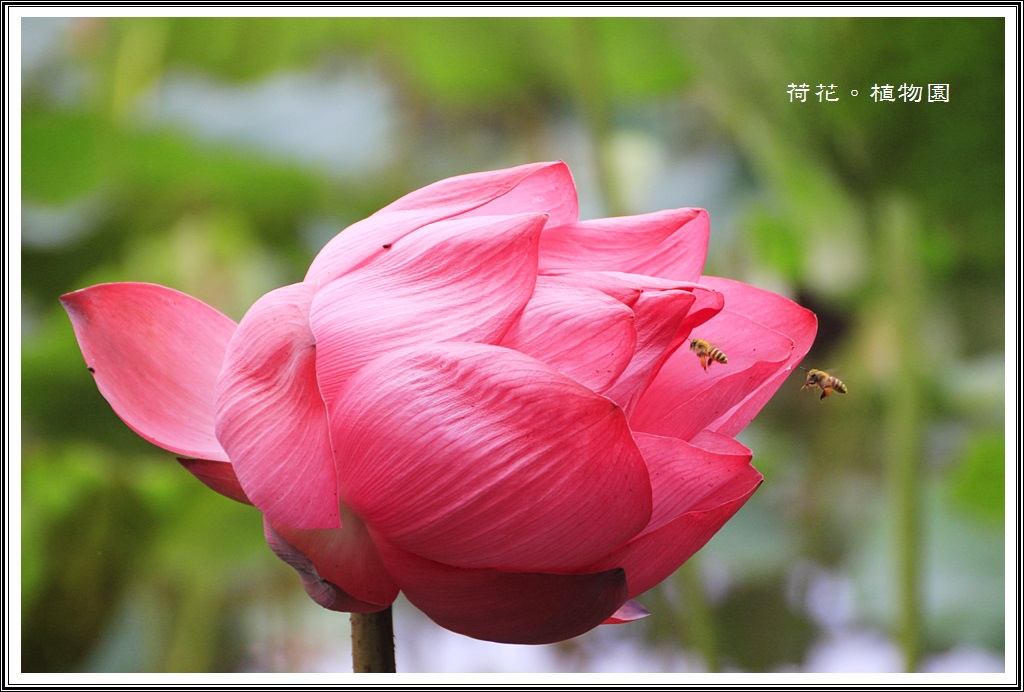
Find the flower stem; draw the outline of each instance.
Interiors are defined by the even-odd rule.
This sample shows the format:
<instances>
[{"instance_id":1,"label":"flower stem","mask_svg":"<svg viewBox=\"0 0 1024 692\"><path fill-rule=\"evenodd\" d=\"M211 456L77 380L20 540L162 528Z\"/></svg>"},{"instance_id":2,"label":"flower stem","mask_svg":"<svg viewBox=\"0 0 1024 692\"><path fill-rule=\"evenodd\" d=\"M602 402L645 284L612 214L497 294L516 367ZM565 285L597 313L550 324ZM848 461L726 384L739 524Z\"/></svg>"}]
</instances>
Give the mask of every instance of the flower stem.
<instances>
[{"instance_id":1,"label":"flower stem","mask_svg":"<svg viewBox=\"0 0 1024 692\"><path fill-rule=\"evenodd\" d=\"M351 613L353 672L360 673L396 673L392 611L389 607L384 610L373 613Z\"/></svg>"},{"instance_id":2,"label":"flower stem","mask_svg":"<svg viewBox=\"0 0 1024 692\"><path fill-rule=\"evenodd\" d=\"M904 656L905 667L908 672L915 671L920 660L922 644L921 564L922 536L920 496L922 447L921 442L921 374L918 369L919 355L923 349L919 341L924 301L924 279L917 225L913 210L903 199L884 199L878 212L882 225L887 280L885 286L889 311L889 327L892 336L887 355L892 363L892 385L887 392L886 457L891 488L893 524L895 537L895 584L898 609L897 634Z\"/></svg>"},{"instance_id":3,"label":"flower stem","mask_svg":"<svg viewBox=\"0 0 1024 692\"><path fill-rule=\"evenodd\" d=\"M709 673L720 672L721 667L713 613L707 597L698 563L699 555L693 555L683 567L676 572L677 585L681 588L687 613L690 634L689 638L694 648L700 651Z\"/></svg>"},{"instance_id":4,"label":"flower stem","mask_svg":"<svg viewBox=\"0 0 1024 692\"><path fill-rule=\"evenodd\" d=\"M626 205L616 172L612 142L612 129L609 96L606 89L607 77L598 20L591 17L574 19L574 29L577 59L577 99L594 151L596 174L607 212L614 217L626 214Z\"/></svg>"}]
</instances>

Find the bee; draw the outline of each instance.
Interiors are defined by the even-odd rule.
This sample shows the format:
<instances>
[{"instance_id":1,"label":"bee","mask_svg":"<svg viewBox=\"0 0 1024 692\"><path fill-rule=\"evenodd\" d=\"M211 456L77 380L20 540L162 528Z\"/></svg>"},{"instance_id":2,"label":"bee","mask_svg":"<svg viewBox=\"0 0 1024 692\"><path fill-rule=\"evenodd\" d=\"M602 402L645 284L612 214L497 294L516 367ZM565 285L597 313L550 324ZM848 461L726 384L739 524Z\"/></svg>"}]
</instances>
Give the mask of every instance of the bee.
<instances>
[{"instance_id":1,"label":"bee","mask_svg":"<svg viewBox=\"0 0 1024 692\"><path fill-rule=\"evenodd\" d=\"M842 394L847 393L847 386L839 379L822 370L812 369L807 372L807 376L804 384L801 389L820 387L822 392L819 400L824 400L834 390Z\"/></svg>"},{"instance_id":2,"label":"bee","mask_svg":"<svg viewBox=\"0 0 1024 692\"><path fill-rule=\"evenodd\" d=\"M724 352L705 341L700 339L691 339L690 344L690 350L694 352L700 359L701 364L704 370L707 371L712 362L715 361L725 364L729 362Z\"/></svg>"}]
</instances>

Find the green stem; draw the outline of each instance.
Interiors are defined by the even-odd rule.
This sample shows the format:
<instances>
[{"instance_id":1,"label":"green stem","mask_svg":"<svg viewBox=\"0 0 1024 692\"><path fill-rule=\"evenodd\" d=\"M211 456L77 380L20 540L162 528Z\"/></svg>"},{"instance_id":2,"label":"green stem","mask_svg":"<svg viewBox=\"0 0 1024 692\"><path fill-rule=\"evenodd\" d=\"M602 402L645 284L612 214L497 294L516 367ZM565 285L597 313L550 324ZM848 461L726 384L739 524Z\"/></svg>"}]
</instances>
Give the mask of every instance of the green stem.
<instances>
[{"instance_id":1,"label":"green stem","mask_svg":"<svg viewBox=\"0 0 1024 692\"><path fill-rule=\"evenodd\" d=\"M691 644L700 651L709 672L720 672L720 664L715 626L711 608L707 598L700 572L698 561L699 555L695 555L676 573L677 583L681 588Z\"/></svg>"},{"instance_id":2,"label":"green stem","mask_svg":"<svg viewBox=\"0 0 1024 692\"><path fill-rule=\"evenodd\" d=\"M392 608L388 606L385 610L374 613L351 613L353 671L357 673L396 673L394 640L392 616Z\"/></svg>"},{"instance_id":3,"label":"green stem","mask_svg":"<svg viewBox=\"0 0 1024 692\"><path fill-rule=\"evenodd\" d=\"M888 318L891 343L886 356L892 359L886 407L886 464L889 476L895 544L895 581L898 609L897 636L904 654L906 670L910 672L917 668L921 656L922 612L920 601L921 566L920 471L921 441L921 381L916 365L920 351L920 316L924 306L923 283L916 220L905 200L891 199L885 201L879 210L885 273L885 301L889 308Z\"/></svg>"},{"instance_id":4,"label":"green stem","mask_svg":"<svg viewBox=\"0 0 1024 692\"><path fill-rule=\"evenodd\" d=\"M606 87L607 79L598 27L598 19L590 17L574 18L574 27L577 61L577 94L579 106L593 146L597 176L608 215L617 216L626 214L626 205L617 179L611 141L611 125L609 113L609 99Z\"/></svg>"}]
</instances>

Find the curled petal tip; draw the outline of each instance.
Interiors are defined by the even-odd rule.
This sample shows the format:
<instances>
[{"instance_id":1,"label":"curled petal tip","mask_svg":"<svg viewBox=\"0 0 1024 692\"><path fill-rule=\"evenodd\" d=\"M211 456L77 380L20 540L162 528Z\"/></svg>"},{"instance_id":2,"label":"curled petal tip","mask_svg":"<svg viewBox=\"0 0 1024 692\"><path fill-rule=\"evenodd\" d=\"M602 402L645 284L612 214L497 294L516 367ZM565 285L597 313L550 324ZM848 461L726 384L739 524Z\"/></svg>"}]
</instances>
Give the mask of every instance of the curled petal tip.
<instances>
[{"instance_id":1,"label":"curled petal tip","mask_svg":"<svg viewBox=\"0 0 1024 692\"><path fill-rule=\"evenodd\" d=\"M180 464L208 487L218 493L243 504L252 505L251 501L244 492L230 463L227 462L177 457Z\"/></svg>"},{"instance_id":2,"label":"curled petal tip","mask_svg":"<svg viewBox=\"0 0 1024 692\"><path fill-rule=\"evenodd\" d=\"M601 624L621 624L633 621L647 617L651 613L638 602L631 599L625 603L611 616Z\"/></svg>"},{"instance_id":3,"label":"curled petal tip","mask_svg":"<svg viewBox=\"0 0 1024 692\"><path fill-rule=\"evenodd\" d=\"M397 591L390 592L390 598L385 598L383 603L365 601L356 597L332 581L324 577L312 559L277 530L269 520L264 519L264 532L267 543L276 556L295 570L299 575L304 589L309 597L315 602L328 610L364 613L378 612L388 607L397 595Z\"/></svg>"}]
</instances>

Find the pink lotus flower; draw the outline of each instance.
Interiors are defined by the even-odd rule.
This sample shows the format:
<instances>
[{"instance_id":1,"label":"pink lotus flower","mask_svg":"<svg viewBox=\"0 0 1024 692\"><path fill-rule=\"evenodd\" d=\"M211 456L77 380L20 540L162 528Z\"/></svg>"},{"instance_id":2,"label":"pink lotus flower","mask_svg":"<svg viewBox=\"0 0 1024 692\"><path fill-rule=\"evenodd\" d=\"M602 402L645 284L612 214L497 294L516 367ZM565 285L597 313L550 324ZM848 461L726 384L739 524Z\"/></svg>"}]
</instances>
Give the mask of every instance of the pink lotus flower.
<instances>
[{"instance_id":1,"label":"pink lotus flower","mask_svg":"<svg viewBox=\"0 0 1024 692\"><path fill-rule=\"evenodd\" d=\"M762 481L747 449L734 440L808 351L817 328L814 314L779 296L730 280L701 276L710 227L705 210L679 209L632 217L578 222L575 187L564 163L544 163L447 179L412 193L338 234L316 257L303 281L260 297L238 324L194 298L160 286L135 283L102 284L62 296L82 351L101 392L121 418L143 438L180 456L181 464L214 490L262 511L267 542L275 553L299 572L307 593L322 606L339 611L375 612L390 605L400 591L441 626L469 636L501 642L544 643L574 637L601 623L631 620L646 612L632 600L677 570L741 507ZM705 371L688 346L692 334L728 353L728 363Z\"/></svg>"}]
</instances>

